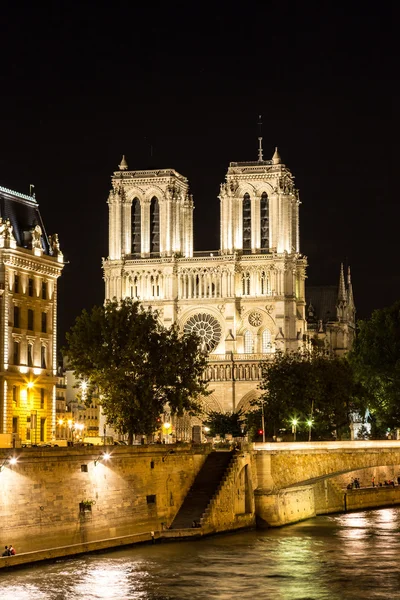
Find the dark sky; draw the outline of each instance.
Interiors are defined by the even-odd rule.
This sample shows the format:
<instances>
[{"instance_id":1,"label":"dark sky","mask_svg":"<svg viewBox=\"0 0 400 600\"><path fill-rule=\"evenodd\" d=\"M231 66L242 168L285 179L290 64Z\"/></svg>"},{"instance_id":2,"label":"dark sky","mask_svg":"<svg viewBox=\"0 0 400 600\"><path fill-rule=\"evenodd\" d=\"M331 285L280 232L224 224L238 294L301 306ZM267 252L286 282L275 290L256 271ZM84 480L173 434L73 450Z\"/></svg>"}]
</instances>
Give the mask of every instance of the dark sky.
<instances>
[{"instance_id":1,"label":"dark sky","mask_svg":"<svg viewBox=\"0 0 400 600\"><path fill-rule=\"evenodd\" d=\"M189 178L195 204L195 249L216 249L219 245L219 203L217 195L230 161L257 160L257 114L263 114L264 158L270 158L277 144L283 160L295 175L301 198L301 250L309 259L308 280L310 284L336 284L341 261L351 265L358 316L363 317L399 298L400 285L398 241L400 237L400 214L397 182L394 178L394 164L398 164L398 51L395 41L394 2L299 2L295 1L226 3L64 2L3 2L0 9L0 185L26 193L33 182L47 233L58 232L67 264L59 284L59 323L62 337L82 309L104 301L101 258L107 255L108 215L106 202L112 173L125 153L130 169L174 168Z\"/></svg>"}]
</instances>

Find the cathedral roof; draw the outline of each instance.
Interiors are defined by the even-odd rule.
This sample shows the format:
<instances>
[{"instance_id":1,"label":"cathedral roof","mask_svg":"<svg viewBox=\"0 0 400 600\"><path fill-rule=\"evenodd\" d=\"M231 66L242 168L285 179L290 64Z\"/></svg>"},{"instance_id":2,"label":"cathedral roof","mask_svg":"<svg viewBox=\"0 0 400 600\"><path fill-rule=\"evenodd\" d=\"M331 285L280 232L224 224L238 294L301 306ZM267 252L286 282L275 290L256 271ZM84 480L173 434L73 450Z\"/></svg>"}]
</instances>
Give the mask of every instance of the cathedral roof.
<instances>
[{"instance_id":1,"label":"cathedral roof","mask_svg":"<svg viewBox=\"0 0 400 600\"><path fill-rule=\"evenodd\" d=\"M37 224L41 229L42 234L41 239L42 247L45 254L50 254L49 240L45 231L38 204L34 196L29 196L0 186L0 216L4 221L9 220L12 227L12 232L19 247L31 248L32 231Z\"/></svg>"},{"instance_id":2,"label":"cathedral roof","mask_svg":"<svg viewBox=\"0 0 400 600\"><path fill-rule=\"evenodd\" d=\"M329 286L306 286L306 300L307 312L309 312L310 303L313 310L313 316L310 315L310 321L316 322L320 320L324 323L337 320L337 311L336 307L338 295L338 287L334 285Z\"/></svg>"}]
</instances>

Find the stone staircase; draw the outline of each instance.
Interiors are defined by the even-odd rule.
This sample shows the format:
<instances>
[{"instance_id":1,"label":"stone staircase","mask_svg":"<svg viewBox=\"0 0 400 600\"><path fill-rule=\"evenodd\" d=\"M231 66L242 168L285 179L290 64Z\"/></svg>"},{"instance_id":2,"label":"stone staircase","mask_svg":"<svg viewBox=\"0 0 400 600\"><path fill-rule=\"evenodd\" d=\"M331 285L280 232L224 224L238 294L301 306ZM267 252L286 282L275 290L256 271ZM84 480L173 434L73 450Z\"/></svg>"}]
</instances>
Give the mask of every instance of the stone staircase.
<instances>
[{"instance_id":1,"label":"stone staircase","mask_svg":"<svg viewBox=\"0 0 400 600\"><path fill-rule=\"evenodd\" d=\"M232 460L233 452L215 451L209 454L202 468L197 476L174 520L168 530L187 529L192 528L195 522L199 528L203 516L210 502L217 491L222 480Z\"/></svg>"}]
</instances>

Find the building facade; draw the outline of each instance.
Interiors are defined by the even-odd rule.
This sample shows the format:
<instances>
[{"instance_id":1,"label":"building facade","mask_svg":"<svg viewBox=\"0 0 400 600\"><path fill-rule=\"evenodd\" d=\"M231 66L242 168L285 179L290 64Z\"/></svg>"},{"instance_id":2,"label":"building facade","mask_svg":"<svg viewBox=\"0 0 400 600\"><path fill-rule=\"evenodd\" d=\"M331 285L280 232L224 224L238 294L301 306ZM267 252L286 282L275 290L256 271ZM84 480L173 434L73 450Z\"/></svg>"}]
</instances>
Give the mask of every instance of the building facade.
<instances>
[{"instance_id":1,"label":"building facade","mask_svg":"<svg viewBox=\"0 0 400 600\"><path fill-rule=\"evenodd\" d=\"M64 262L57 235L47 236L35 197L21 194L0 186L0 413L0 432L13 435L15 442L37 443L49 441L56 436L57 370L56 342L57 328L57 280L62 271Z\"/></svg>"},{"instance_id":2,"label":"building facade","mask_svg":"<svg viewBox=\"0 0 400 600\"><path fill-rule=\"evenodd\" d=\"M291 171L283 163L277 149L271 160L263 160L260 137L258 160L253 162L231 162L220 190L220 247L218 251L196 252L193 248L193 201L187 179L173 169L130 171L124 156L117 172L112 175L112 188L109 195L109 257L103 261L106 299L131 297L158 311L160 320L164 326L178 325L183 332L195 332L200 336L203 346L210 352L207 373L212 394L204 400L205 408L222 411L246 410L259 393L260 361L271 357L275 351L301 348L306 342L305 295L306 259L300 252L299 225L299 197ZM178 438L182 436L177 422L176 433ZM180 424L185 430L189 424Z\"/></svg>"}]
</instances>

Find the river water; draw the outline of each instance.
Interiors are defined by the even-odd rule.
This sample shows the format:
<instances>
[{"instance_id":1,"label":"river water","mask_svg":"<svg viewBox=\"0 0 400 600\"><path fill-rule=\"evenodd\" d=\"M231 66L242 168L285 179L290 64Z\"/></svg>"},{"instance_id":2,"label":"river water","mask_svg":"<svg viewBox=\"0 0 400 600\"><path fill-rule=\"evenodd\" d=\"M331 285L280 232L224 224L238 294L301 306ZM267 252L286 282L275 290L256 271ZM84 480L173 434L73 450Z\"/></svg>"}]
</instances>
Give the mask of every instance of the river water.
<instances>
[{"instance_id":1,"label":"river water","mask_svg":"<svg viewBox=\"0 0 400 600\"><path fill-rule=\"evenodd\" d=\"M219 535L195 541L140 545L111 552L75 558L23 569L0 573L0 596L1 600L207 600L245 600L249 599L298 600L351 600L400 599L400 507L320 517L279 529Z\"/></svg>"}]
</instances>

